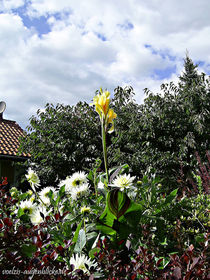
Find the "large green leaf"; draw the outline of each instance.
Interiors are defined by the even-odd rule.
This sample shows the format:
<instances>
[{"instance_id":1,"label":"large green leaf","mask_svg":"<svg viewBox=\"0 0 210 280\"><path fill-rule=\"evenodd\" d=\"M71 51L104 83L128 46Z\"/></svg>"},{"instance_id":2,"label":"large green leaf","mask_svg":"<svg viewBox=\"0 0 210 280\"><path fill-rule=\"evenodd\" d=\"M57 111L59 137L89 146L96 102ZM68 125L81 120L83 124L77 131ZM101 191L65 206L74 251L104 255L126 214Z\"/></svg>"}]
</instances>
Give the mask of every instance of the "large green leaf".
<instances>
[{"instance_id":1,"label":"large green leaf","mask_svg":"<svg viewBox=\"0 0 210 280\"><path fill-rule=\"evenodd\" d=\"M106 207L103 213L98 219L97 228L104 233L113 236L118 235L118 237L125 238L132 232L135 231L137 225L141 216L142 206L131 201L127 195L116 188L110 191L107 195Z\"/></svg>"},{"instance_id":2,"label":"large green leaf","mask_svg":"<svg viewBox=\"0 0 210 280\"><path fill-rule=\"evenodd\" d=\"M120 189L114 189L108 193L107 198L107 203L109 211L115 216L117 217L117 219L124 215L125 213L128 209L130 205L131 201L126 194L120 191L118 190Z\"/></svg>"},{"instance_id":3,"label":"large green leaf","mask_svg":"<svg viewBox=\"0 0 210 280\"><path fill-rule=\"evenodd\" d=\"M73 252L78 239L79 233L82 226L84 220L82 219L80 223L78 225L73 238L72 240L73 244L71 247L71 250L70 257Z\"/></svg>"}]
</instances>

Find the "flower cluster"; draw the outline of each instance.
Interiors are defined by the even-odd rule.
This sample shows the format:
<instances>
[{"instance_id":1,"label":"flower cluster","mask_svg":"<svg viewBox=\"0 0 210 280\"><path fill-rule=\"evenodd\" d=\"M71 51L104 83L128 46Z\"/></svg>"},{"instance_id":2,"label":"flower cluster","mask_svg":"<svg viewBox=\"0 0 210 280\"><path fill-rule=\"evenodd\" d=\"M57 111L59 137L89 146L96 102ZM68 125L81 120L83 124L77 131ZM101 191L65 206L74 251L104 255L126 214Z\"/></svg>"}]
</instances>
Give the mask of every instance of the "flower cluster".
<instances>
[{"instance_id":1,"label":"flower cluster","mask_svg":"<svg viewBox=\"0 0 210 280\"><path fill-rule=\"evenodd\" d=\"M38 175L30 168L26 177L30 184L37 198L40 203L35 202L35 197L31 191L27 193L30 198L25 200L20 203L19 209L21 209L21 213L28 215L32 224L36 225L44 222L43 217L46 217L51 211L50 207L51 199L57 199L57 190L53 187L46 187L39 192L36 192L35 186L36 187L40 185L40 181ZM71 197L73 201L84 196L88 193L89 189L88 181L87 176L84 172L77 172L70 176L60 182L59 187L65 186L65 193ZM88 212L89 208L85 209L82 209L81 212Z\"/></svg>"},{"instance_id":2,"label":"flower cluster","mask_svg":"<svg viewBox=\"0 0 210 280\"><path fill-rule=\"evenodd\" d=\"M77 200L79 198L83 196L89 191L89 187L88 183L87 176L84 172L75 172L71 177L67 177L66 179L61 181L59 185L60 187L65 186L65 192L70 195L73 200Z\"/></svg>"},{"instance_id":3,"label":"flower cluster","mask_svg":"<svg viewBox=\"0 0 210 280\"><path fill-rule=\"evenodd\" d=\"M22 214L27 215L30 219L30 220L33 225L37 225L43 222L44 222L43 217L46 217L51 211L51 209L47 210L46 206L41 203L40 204L32 202L36 199L32 196L30 199L22 200L19 206L19 210L20 210ZM45 191L45 189L42 190ZM31 199L32 198L34 199Z\"/></svg>"},{"instance_id":4,"label":"flower cluster","mask_svg":"<svg viewBox=\"0 0 210 280\"><path fill-rule=\"evenodd\" d=\"M29 199L24 200L20 203L19 207L20 213L22 213L26 215L30 218L30 220L33 225L37 225L43 222L44 222L44 217L46 217L51 211L51 209L49 208L51 200L50 199L50 193L52 193L52 197L56 197L56 189L53 187L46 187L39 192L37 194L36 189L36 187L40 186L40 181L38 175L30 168L26 177L32 188L33 192L30 189L27 193ZM37 196L39 202L35 201ZM14 192L13 190L12 195Z\"/></svg>"}]
</instances>

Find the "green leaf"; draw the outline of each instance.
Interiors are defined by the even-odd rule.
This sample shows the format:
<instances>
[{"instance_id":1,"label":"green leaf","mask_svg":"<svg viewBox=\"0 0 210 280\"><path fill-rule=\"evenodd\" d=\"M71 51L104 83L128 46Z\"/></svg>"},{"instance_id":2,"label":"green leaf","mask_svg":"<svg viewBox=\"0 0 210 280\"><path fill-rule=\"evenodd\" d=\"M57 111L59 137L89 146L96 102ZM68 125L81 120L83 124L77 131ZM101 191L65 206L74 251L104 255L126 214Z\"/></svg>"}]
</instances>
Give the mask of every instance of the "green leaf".
<instances>
[{"instance_id":1,"label":"green leaf","mask_svg":"<svg viewBox=\"0 0 210 280\"><path fill-rule=\"evenodd\" d=\"M92 239L97 237L98 236L97 232L91 232L86 234L87 240L92 240Z\"/></svg>"},{"instance_id":2,"label":"green leaf","mask_svg":"<svg viewBox=\"0 0 210 280\"><path fill-rule=\"evenodd\" d=\"M70 256L71 256L73 252L78 239L79 234L81 227L83 223L83 218L80 223L78 225L73 238L72 241L73 243L71 247L71 252Z\"/></svg>"},{"instance_id":3,"label":"green leaf","mask_svg":"<svg viewBox=\"0 0 210 280\"><path fill-rule=\"evenodd\" d=\"M196 236L195 239L197 243L200 243L205 242L205 238L204 234L200 234Z\"/></svg>"},{"instance_id":4,"label":"green leaf","mask_svg":"<svg viewBox=\"0 0 210 280\"><path fill-rule=\"evenodd\" d=\"M24 193L20 194L19 198L21 201L26 199L28 196L28 194L27 193Z\"/></svg>"},{"instance_id":5,"label":"green leaf","mask_svg":"<svg viewBox=\"0 0 210 280\"><path fill-rule=\"evenodd\" d=\"M130 201L131 202L129 198L126 194L122 192L118 189L114 189L108 193L107 198L107 202L109 210L117 219L124 215L125 213L128 209L130 205Z\"/></svg>"},{"instance_id":6,"label":"green leaf","mask_svg":"<svg viewBox=\"0 0 210 280\"><path fill-rule=\"evenodd\" d=\"M176 196L177 194L178 188L174 190L167 196L164 204L168 204L171 203Z\"/></svg>"},{"instance_id":7,"label":"green leaf","mask_svg":"<svg viewBox=\"0 0 210 280\"><path fill-rule=\"evenodd\" d=\"M63 244L65 239L65 236L61 233L56 230L51 230L50 233L52 235L52 239L57 243Z\"/></svg>"},{"instance_id":8,"label":"green leaf","mask_svg":"<svg viewBox=\"0 0 210 280\"><path fill-rule=\"evenodd\" d=\"M65 192L65 186L66 185L62 186L59 190L57 198L55 203L56 207L63 196L64 196Z\"/></svg>"},{"instance_id":9,"label":"green leaf","mask_svg":"<svg viewBox=\"0 0 210 280\"><path fill-rule=\"evenodd\" d=\"M87 177L90 181L94 181L94 174L92 170L91 170L87 176Z\"/></svg>"},{"instance_id":10,"label":"green leaf","mask_svg":"<svg viewBox=\"0 0 210 280\"><path fill-rule=\"evenodd\" d=\"M167 238L165 238L163 242L160 242L160 244L164 246L167 245L168 245L167 240Z\"/></svg>"},{"instance_id":11,"label":"green leaf","mask_svg":"<svg viewBox=\"0 0 210 280\"><path fill-rule=\"evenodd\" d=\"M58 196L61 198L65 193L65 186L66 185L62 186L59 190Z\"/></svg>"},{"instance_id":12,"label":"green leaf","mask_svg":"<svg viewBox=\"0 0 210 280\"><path fill-rule=\"evenodd\" d=\"M125 238L130 234L128 233L134 232L141 216L142 210L142 206L131 201L127 195L116 188L110 191L107 195L106 207L103 213L98 219L97 224L97 228L104 233L113 236L117 234L119 238Z\"/></svg>"},{"instance_id":13,"label":"green leaf","mask_svg":"<svg viewBox=\"0 0 210 280\"><path fill-rule=\"evenodd\" d=\"M108 207L106 207L105 210L99 218L98 217L96 228L106 234L111 235L113 235L117 232L113 229L113 225L115 217L108 209Z\"/></svg>"},{"instance_id":14,"label":"green leaf","mask_svg":"<svg viewBox=\"0 0 210 280\"><path fill-rule=\"evenodd\" d=\"M84 229L81 229L79 232L78 237L74 250L75 253L81 253L81 252L84 247L86 243L86 235Z\"/></svg>"},{"instance_id":15,"label":"green leaf","mask_svg":"<svg viewBox=\"0 0 210 280\"><path fill-rule=\"evenodd\" d=\"M161 258L156 258L156 262L159 263L158 266L158 268L162 270L163 269L169 264L170 260L170 258L164 257L159 257Z\"/></svg>"},{"instance_id":16,"label":"green leaf","mask_svg":"<svg viewBox=\"0 0 210 280\"><path fill-rule=\"evenodd\" d=\"M95 255L93 254L98 253L100 252L100 248L94 248L90 250L89 252L89 256L92 260L93 259L95 258Z\"/></svg>"},{"instance_id":17,"label":"green leaf","mask_svg":"<svg viewBox=\"0 0 210 280\"><path fill-rule=\"evenodd\" d=\"M22 208L19 208L17 214L18 218L20 218L23 214L24 216L24 210L23 212Z\"/></svg>"},{"instance_id":18,"label":"green leaf","mask_svg":"<svg viewBox=\"0 0 210 280\"><path fill-rule=\"evenodd\" d=\"M30 222L30 218L29 218L28 214L24 214L20 216L20 220L24 222L25 223L29 223Z\"/></svg>"},{"instance_id":19,"label":"green leaf","mask_svg":"<svg viewBox=\"0 0 210 280\"><path fill-rule=\"evenodd\" d=\"M66 238L71 238L72 232L72 228L71 230L70 224L67 220L65 223L64 221L62 225L63 231L63 232Z\"/></svg>"}]
</instances>

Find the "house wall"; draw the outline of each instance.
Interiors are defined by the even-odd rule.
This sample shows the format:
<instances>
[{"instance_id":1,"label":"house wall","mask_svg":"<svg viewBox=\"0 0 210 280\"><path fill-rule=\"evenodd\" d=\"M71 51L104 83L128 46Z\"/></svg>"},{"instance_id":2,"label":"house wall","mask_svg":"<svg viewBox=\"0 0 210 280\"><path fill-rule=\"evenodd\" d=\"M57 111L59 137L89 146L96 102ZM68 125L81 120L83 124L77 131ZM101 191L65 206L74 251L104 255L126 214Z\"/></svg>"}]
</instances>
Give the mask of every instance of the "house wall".
<instances>
[{"instance_id":1,"label":"house wall","mask_svg":"<svg viewBox=\"0 0 210 280\"><path fill-rule=\"evenodd\" d=\"M10 160L0 160L0 177L7 177L7 179L10 184L14 184L15 174L15 170L14 161Z\"/></svg>"},{"instance_id":2,"label":"house wall","mask_svg":"<svg viewBox=\"0 0 210 280\"><path fill-rule=\"evenodd\" d=\"M24 167L19 165L18 166L18 162L10 159L0 159L0 178L5 177L7 177L7 180L10 185L10 186L14 186L19 187L21 175L25 173L26 172Z\"/></svg>"}]
</instances>

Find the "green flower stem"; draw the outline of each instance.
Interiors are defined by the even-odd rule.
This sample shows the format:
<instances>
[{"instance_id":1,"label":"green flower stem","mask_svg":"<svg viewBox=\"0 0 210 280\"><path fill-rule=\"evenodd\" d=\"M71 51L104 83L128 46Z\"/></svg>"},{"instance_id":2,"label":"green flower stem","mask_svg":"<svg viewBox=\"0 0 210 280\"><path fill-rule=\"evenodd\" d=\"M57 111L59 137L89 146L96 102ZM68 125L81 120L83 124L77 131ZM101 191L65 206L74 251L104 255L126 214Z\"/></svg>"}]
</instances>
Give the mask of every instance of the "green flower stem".
<instances>
[{"instance_id":1,"label":"green flower stem","mask_svg":"<svg viewBox=\"0 0 210 280\"><path fill-rule=\"evenodd\" d=\"M98 196L98 192L97 188L96 179L97 178L96 175L96 170L94 173L94 182L95 194L97 198Z\"/></svg>"},{"instance_id":2,"label":"green flower stem","mask_svg":"<svg viewBox=\"0 0 210 280\"><path fill-rule=\"evenodd\" d=\"M32 189L37 197L42 203L46 208L46 205L43 201L38 194L35 189L35 186L31 186Z\"/></svg>"},{"instance_id":3,"label":"green flower stem","mask_svg":"<svg viewBox=\"0 0 210 280\"><path fill-rule=\"evenodd\" d=\"M84 229L86 235L86 228L85 217L84 219Z\"/></svg>"},{"instance_id":4,"label":"green flower stem","mask_svg":"<svg viewBox=\"0 0 210 280\"><path fill-rule=\"evenodd\" d=\"M107 153L106 140L106 136L105 125L104 120L103 118L101 123L102 133L102 140L103 150L104 160L105 170L106 174L107 184L109 183L109 178L108 169L107 165L108 167L107 160Z\"/></svg>"}]
</instances>

